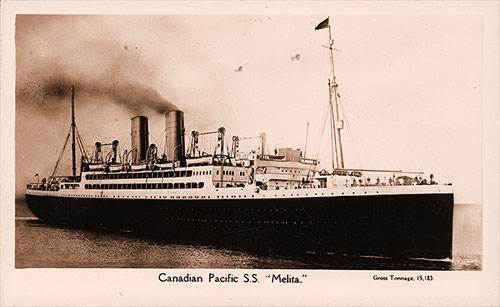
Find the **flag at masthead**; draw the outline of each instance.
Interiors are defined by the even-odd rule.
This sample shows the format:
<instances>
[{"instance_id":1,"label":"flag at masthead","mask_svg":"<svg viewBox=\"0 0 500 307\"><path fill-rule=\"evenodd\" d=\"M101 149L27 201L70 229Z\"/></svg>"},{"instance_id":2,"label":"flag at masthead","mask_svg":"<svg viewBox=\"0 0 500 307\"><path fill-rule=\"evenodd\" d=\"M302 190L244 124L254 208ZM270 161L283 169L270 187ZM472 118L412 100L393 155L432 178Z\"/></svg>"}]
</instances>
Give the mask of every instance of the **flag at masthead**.
<instances>
[{"instance_id":1,"label":"flag at masthead","mask_svg":"<svg viewBox=\"0 0 500 307\"><path fill-rule=\"evenodd\" d=\"M326 18L326 19L321 22L316 26L315 30L318 30L329 27L329 17Z\"/></svg>"}]
</instances>

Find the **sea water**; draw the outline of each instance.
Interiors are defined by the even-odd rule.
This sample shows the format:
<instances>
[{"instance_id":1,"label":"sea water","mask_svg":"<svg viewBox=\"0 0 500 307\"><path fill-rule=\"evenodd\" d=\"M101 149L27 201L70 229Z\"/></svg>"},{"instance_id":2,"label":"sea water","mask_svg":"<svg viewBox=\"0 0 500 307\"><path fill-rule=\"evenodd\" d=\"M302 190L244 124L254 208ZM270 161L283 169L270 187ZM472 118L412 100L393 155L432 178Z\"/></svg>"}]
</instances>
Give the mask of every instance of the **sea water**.
<instances>
[{"instance_id":1,"label":"sea water","mask_svg":"<svg viewBox=\"0 0 500 307\"><path fill-rule=\"evenodd\" d=\"M385 257L375 257L371 256L355 257L330 253L317 254L312 252L294 255L279 255L270 251L264 254L246 252L213 246L188 244L141 237L129 232L113 233L109 232L59 228L48 225L34 216L27 207L24 199L16 199L15 226L15 268L216 268L261 269L324 269L333 270L337 269L412 270L481 270L480 241L480 226L466 224L471 219L463 216L471 213L468 205L455 205L454 228L454 248L453 259L449 261L422 259L398 260Z\"/></svg>"}]
</instances>

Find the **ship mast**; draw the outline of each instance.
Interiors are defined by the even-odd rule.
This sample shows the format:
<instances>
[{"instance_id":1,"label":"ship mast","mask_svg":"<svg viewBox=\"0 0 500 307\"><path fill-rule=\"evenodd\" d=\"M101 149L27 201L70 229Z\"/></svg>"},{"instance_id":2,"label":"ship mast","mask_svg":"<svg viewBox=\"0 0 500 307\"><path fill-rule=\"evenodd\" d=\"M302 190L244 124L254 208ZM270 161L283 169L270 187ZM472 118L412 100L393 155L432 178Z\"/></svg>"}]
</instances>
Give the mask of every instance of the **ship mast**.
<instances>
[{"instance_id":1,"label":"ship mast","mask_svg":"<svg viewBox=\"0 0 500 307\"><path fill-rule=\"evenodd\" d=\"M75 126L76 128L75 122L74 103L74 84L72 87L72 112L72 121L71 125L72 133L72 175L75 176L76 176L76 161L75 154L76 156L75 143Z\"/></svg>"},{"instance_id":2,"label":"ship mast","mask_svg":"<svg viewBox=\"0 0 500 307\"><path fill-rule=\"evenodd\" d=\"M340 118L338 103L338 96L337 89L338 85L336 82L333 48L334 42L332 38L331 28L329 20L329 17L328 17L318 25L314 30L318 30L328 28L329 36L329 44L328 48L330 52L330 59L332 78L328 80L329 94L330 117L331 121L332 147L332 165L333 169L344 169L344 164L341 136L341 131L343 128L343 122Z\"/></svg>"}]
</instances>

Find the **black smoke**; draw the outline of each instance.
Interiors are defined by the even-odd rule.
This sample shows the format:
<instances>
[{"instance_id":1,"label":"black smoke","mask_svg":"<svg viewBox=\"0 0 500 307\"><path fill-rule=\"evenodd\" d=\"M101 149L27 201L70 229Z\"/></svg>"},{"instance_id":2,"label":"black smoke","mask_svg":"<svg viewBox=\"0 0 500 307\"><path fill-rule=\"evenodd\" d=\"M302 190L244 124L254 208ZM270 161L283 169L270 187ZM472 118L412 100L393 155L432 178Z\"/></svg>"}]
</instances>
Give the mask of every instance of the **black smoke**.
<instances>
[{"instance_id":1,"label":"black smoke","mask_svg":"<svg viewBox=\"0 0 500 307\"><path fill-rule=\"evenodd\" d=\"M150 84L160 74L156 70L159 62L144 59L144 51L137 46L124 48L124 43L114 37L121 36L127 38L122 33L105 26L88 29L86 28L98 17L66 16L41 16L18 15L16 22L16 95L18 103L33 107L43 112L51 112L68 103L71 96L71 87L75 85L75 97L86 97L84 101L78 99L78 103L113 103L128 110L132 114L155 112L161 113L178 108L170 101L160 95Z\"/></svg>"},{"instance_id":2,"label":"black smoke","mask_svg":"<svg viewBox=\"0 0 500 307\"><path fill-rule=\"evenodd\" d=\"M137 114L147 112L151 110L158 113L164 113L170 110L177 110L178 108L171 102L162 97L157 91L136 81L122 78L86 79L78 79L60 75L55 76L32 79L17 88L17 96L22 100L34 105L45 111L50 111L62 104L67 104L71 96L71 88L75 85L75 96L85 96L94 102L103 101L110 101L129 110L133 114Z\"/></svg>"}]
</instances>

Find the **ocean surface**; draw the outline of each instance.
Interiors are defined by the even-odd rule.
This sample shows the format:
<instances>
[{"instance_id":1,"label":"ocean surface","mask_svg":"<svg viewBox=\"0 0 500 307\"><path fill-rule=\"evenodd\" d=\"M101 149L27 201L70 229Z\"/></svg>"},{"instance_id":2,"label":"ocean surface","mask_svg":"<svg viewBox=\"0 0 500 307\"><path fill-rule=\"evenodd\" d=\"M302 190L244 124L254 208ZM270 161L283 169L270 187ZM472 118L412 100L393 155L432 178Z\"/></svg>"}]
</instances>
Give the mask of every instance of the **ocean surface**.
<instances>
[{"instance_id":1,"label":"ocean surface","mask_svg":"<svg viewBox=\"0 0 500 307\"><path fill-rule=\"evenodd\" d=\"M267 269L319 269L338 270L342 269L363 270L369 269L382 270L481 270L481 226L470 222L477 220L477 216L472 216L477 210L471 209L473 205L456 205L454 221L454 251L452 260L443 261L422 259L401 260L379 257L353 257L324 254L320 255L312 252L295 255L258 254L205 245L183 244L142 237L128 232L117 233L72 229L62 229L47 225L33 215L27 207L24 199L17 199L15 215L15 268L210 268Z\"/></svg>"}]
</instances>

